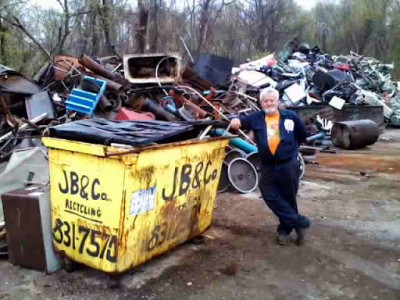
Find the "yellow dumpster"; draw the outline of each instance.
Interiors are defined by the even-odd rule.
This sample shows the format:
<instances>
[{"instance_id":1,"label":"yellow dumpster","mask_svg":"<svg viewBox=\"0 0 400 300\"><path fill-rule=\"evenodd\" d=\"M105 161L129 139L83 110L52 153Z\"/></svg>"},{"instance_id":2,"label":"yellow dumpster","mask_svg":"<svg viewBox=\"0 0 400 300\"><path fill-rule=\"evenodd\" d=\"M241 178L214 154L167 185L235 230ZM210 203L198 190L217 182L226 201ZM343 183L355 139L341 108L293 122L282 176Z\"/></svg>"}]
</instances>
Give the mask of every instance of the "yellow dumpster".
<instances>
[{"instance_id":1,"label":"yellow dumpster","mask_svg":"<svg viewBox=\"0 0 400 300\"><path fill-rule=\"evenodd\" d=\"M210 226L222 163L228 139L220 138L205 140L195 140L155 146L130 151L113 147L52 138L43 138L43 142L49 149L51 188L51 199L53 242L55 249L69 259L108 273L119 273L138 265L156 256L201 233Z\"/></svg>"}]
</instances>

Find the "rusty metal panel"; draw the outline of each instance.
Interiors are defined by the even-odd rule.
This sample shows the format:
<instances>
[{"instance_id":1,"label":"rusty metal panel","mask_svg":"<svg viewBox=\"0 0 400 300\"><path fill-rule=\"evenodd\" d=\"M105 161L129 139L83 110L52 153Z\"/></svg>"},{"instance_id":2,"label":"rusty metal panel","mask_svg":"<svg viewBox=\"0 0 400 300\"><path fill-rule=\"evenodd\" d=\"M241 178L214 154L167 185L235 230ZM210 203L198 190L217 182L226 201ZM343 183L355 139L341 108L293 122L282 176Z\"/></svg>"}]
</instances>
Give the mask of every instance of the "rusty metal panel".
<instances>
[{"instance_id":1,"label":"rusty metal panel","mask_svg":"<svg viewBox=\"0 0 400 300\"><path fill-rule=\"evenodd\" d=\"M62 145L57 145L57 140L48 137L44 142L50 149L50 167L53 234L55 249L73 260L109 273L119 273L144 262L199 234L210 226L225 147L228 143L228 139L218 139L175 143L142 149L135 153L128 153L104 157L88 154L87 148L94 147L93 154L98 153L96 149L103 146L86 144L84 148L86 153L80 153L80 147L84 144L65 140ZM70 147L64 144L71 143Z\"/></svg>"},{"instance_id":2,"label":"rusty metal panel","mask_svg":"<svg viewBox=\"0 0 400 300\"><path fill-rule=\"evenodd\" d=\"M57 80L64 80L67 75L71 72L71 70L83 68L82 67L77 58L69 56L57 55L54 59L54 79Z\"/></svg>"}]
</instances>

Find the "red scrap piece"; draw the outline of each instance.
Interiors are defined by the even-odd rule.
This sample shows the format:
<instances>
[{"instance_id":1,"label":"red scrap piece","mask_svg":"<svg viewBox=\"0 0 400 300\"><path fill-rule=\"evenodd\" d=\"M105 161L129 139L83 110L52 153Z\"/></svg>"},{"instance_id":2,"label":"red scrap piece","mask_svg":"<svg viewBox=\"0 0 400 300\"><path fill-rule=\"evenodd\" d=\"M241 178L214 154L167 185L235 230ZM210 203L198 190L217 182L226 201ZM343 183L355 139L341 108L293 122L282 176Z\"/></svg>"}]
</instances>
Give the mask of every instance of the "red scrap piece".
<instances>
[{"instance_id":1,"label":"red scrap piece","mask_svg":"<svg viewBox=\"0 0 400 300\"><path fill-rule=\"evenodd\" d=\"M116 120L133 120L138 121L155 120L155 116L149 113L141 113L130 110L125 108L121 108L116 117Z\"/></svg>"}]
</instances>

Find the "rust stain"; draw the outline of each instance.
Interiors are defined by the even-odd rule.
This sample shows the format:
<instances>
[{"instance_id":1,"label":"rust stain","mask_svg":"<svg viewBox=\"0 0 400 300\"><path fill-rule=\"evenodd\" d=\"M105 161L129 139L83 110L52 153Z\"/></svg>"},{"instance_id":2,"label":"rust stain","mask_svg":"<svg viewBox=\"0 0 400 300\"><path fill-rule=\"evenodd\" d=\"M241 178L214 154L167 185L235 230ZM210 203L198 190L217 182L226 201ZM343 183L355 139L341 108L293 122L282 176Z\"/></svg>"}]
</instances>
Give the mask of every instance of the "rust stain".
<instances>
[{"instance_id":1,"label":"rust stain","mask_svg":"<svg viewBox=\"0 0 400 300\"><path fill-rule=\"evenodd\" d=\"M321 166L325 166L357 171L364 170L372 170L382 172L392 173L396 173L400 172L400 160L395 156L387 156L374 154L372 155L366 155L366 153L358 154L347 153L343 153L332 155L321 153L318 156L318 160Z\"/></svg>"},{"instance_id":2,"label":"rust stain","mask_svg":"<svg viewBox=\"0 0 400 300\"><path fill-rule=\"evenodd\" d=\"M151 165L150 166L142 168L138 170L136 170L135 175L139 180L141 184L140 183L141 188L145 189L149 189L151 186L152 178L154 178L154 174L156 169L155 166ZM142 183L143 181L144 185Z\"/></svg>"},{"instance_id":3,"label":"rust stain","mask_svg":"<svg viewBox=\"0 0 400 300\"><path fill-rule=\"evenodd\" d=\"M119 227L120 230L118 236L118 254L120 255L126 251L128 237L128 233L125 233L125 225L126 219L125 221L126 209L126 190L124 190L123 193L122 201L121 206L121 211Z\"/></svg>"},{"instance_id":4,"label":"rust stain","mask_svg":"<svg viewBox=\"0 0 400 300\"><path fill-rule=\"evenodd\" d=\"M176 198L175 198L172 200L167 202L164 206L161 212L160 213L163 219L167 220L174 216L175 215L177 210L176 203Z\"/></svg>"}]
</instances>

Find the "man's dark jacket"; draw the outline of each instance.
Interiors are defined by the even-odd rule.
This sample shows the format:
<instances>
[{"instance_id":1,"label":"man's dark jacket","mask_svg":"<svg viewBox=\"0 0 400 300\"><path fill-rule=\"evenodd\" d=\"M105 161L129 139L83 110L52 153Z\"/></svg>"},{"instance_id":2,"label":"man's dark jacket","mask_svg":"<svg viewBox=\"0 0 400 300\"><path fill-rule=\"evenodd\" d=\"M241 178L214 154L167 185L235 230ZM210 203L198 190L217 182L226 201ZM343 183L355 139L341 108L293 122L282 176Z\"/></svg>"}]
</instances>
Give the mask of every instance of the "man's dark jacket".
<instances>
[{"instance_id":1,"label":"man's dark jacket","mask_svg":"<svg viewBox=\"0 0 400 300\"><path fill-rule=\"evenodd\" d=\"M242 128L253 130L255 137L255 139L261 159L263 163L271 163L274 161L284 161L292 159L298 155L299 145L306 140L306 133L305 126L296 113L288 110L279 110L280 114L280 123L279 127L280 131L280 143L274 156L269 150L267 138L267 131L265 119L265 112L261 111L248 115L239 117L241 122ZM285 126L285 122L292 122L287 120L292 120L294 124L293 130L288 130Z\"/></svg>"}]
</instances>

